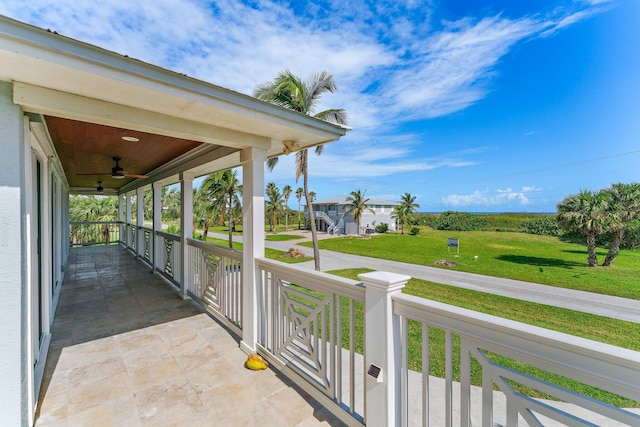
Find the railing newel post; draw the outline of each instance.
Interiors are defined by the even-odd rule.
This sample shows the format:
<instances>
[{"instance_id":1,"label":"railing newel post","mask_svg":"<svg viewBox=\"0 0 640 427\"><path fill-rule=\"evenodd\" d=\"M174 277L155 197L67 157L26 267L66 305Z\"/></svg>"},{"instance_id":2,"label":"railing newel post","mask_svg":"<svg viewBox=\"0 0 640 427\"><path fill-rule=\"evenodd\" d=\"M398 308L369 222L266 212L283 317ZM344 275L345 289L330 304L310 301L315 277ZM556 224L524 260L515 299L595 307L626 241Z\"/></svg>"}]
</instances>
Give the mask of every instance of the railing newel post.
<instances>
[{"instance_id":1,"label":"railing newel post","mask_svg":"<svg viewBox=\"0 0 640 427\"><path fill-rule=\"evenodd\" d=\"M366 374L365 395L366 403L365 418L368 426L385 426L400 425L402 421L401 400L401 318L393 314L393 296L401 293L410 276L384 272L373 272L358 275L365 285L365 366Z\"/></svg>"}]
</instances>

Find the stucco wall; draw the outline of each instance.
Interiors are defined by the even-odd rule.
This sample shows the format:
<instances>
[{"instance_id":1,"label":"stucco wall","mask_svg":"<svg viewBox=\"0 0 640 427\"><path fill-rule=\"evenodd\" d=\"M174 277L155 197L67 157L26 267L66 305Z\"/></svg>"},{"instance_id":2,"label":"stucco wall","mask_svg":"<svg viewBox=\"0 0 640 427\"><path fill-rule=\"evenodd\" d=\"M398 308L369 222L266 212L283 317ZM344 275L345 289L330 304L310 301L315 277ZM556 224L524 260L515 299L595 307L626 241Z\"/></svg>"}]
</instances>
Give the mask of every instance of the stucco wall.
<instances>
[{"instance_id":1,"label":"stucco wall","mask_svg":"<svg viewBox=\"0 0 640 427\"><path fill-rule=\"evenodd\" d=\"M23 124L21 109L12 103L11 83L0 82L0 144L2 152L0 157L0 310L2 321L0 321L0 384L0 426L18 426L27 424L27 406L21 403L27 402L26 347L27 334L25 314L23 308L25 304L24 286L23 225L22 211L23 205L23 194L21 188L23 157Z\"/></svg>"}]
</instances>

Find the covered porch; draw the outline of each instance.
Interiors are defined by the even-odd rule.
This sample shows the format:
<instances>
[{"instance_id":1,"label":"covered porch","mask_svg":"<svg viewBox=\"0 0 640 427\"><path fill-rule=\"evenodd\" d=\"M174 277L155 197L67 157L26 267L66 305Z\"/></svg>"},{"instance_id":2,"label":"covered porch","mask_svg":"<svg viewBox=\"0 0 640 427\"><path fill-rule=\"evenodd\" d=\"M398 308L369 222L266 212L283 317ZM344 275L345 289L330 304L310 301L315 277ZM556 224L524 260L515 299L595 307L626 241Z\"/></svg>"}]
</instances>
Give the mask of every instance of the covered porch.
<instances>
[{"instance_id":1,"label":"covered porch","mask_svg":"<svg viewBox=\"0 0 640 427\"><path fill-rule=\"evenodd\" d=\"M287 379L271 370L253 372L242 367L247 355L239 349L239 337L215 321L191 300L182 299L177 288L157 274L150 274L147 265L120 245L75 248L70 251L67 270L52 330L52 337L37 409L36 426L83 425L125 426L150 425L194 426L199 425L255 425L286 426L341 425L330 412Z\"/></svg>"}]
</instances>

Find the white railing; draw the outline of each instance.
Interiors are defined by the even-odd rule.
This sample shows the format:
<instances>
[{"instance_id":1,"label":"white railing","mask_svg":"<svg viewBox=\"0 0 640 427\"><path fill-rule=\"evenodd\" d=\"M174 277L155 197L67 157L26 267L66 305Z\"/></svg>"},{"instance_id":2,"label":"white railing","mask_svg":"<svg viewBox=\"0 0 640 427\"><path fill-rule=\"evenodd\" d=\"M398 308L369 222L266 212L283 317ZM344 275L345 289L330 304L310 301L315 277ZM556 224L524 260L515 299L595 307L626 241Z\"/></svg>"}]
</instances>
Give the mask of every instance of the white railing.
<instances>
[{"instance_id":1,"label":"white railing","mask_svg":"<svg viewBox=\"0 0 640 427\"><path fill-rule=\"evenodd\" d=\"M534 426L561 425L584 426L607 425L625 425L640 426L640 415L607 404L561 387L558 381L539 378L549 372L560 378L568 378L590 386L640 402L640 353L569 335L404 294L393 296L394 314L401 317L402 331L402 425L462 426L479 425ZM444 334L445 360L434 360L430 355L430 337L434 335L434 330L440 335ZM421 374L409 370L409 344L412 340L419 343L411 348L414 358L421 359ZM429 377L429 368L434 364L444 365L445 379ZM478 386L472 385L472 368L479 370ZM545 396L532 397L527 390L542 392ZM454 343L459 343L459 357L455 349Z\"/></svg>"},{"instance_id":2,"label":"white railing","mask_svg":"<svg viewBox=\"0 0 640 427\"><path fill-rule=\"evenodd\" d=\"M196 300L209 312L224 323L238 335L242 337L242 273L241 269L242 263L242 252L192 239L187 239L188 261L187 282L185 286L187 293Z\"/></svg>"},{"instance_id":3,"label":"white railing","mask_svg":"<svg viewBox=\"0 0 640 427\"><path fill-rule=\"evenodd\" d=\"M361 354L365 345L362 333L364 322L363 304L365 295L362 284L335 276L297 268L284 263L265 259L256 259L256 267L261 271L258 295L258 345L268 360L347 423L351 425L359 425L364 422L364 359Z\"/></svg>"},{"instance_id":4,"label":"white railing","mask_svg":"<svg viewBox=\"0 0 640 427\"><path fill-rule=\"evenodd\" d=\"M180 236L159 231L156 231L155 246L155 250L157 255L156 260L156 270L175 284L179 286L181 279L181 262L182 251L180 239Z\"/></svg>"},{"instance_id":5,"label":"white railing","mask_svg":"<svg viewBox=\"0 0 640 427\"><path fill-rule=\"evenodd\" d=\"M139 256L148 263L152 266L153 260L154 242L154 238L153 229L145 227L137 226L139 239L138 245L139 249Z\"/></svg>"},{"instance_id":6,"label":"white railing","mask_svg":"<svg viewBox=\"0 0 640 427\"><path fill-rule=\"evenodd\" d=\"M100 244L107 244L118 243L120 239L120 222L116 221L97 221L91 222L86 221L82 222L69 222L69 238L70 246L84 246Z\"/></svg>"}]
</instances>

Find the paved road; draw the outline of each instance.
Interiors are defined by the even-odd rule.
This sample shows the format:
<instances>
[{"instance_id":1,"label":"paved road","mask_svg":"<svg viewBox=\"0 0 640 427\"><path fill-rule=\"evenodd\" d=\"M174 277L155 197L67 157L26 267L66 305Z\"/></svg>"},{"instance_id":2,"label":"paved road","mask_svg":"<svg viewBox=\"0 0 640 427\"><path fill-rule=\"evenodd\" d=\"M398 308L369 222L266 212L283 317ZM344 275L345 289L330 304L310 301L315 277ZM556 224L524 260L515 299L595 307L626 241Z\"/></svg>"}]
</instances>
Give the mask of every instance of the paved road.
<instances>
[{"instance_id":1,"label":"paved road","mask_svg":"<svg viewBox=\"0 0 640 427\"><path fill-rule=\"evenodd\" d=\"M640 323L640 301L630 299L555 287L527 282L481 275L450 270L341 253L325 250L320 250L321 267L323 271L351 268L366 268L408 275L412 277L435 282L543 304L575 310L622 320ZM266 247L286 251L292 247L311 255L313 249L295 245L307 239L279 242L266 242ZM296 264L303 268L314 269L314 261Z\"/></svg>"}]
</instances>

